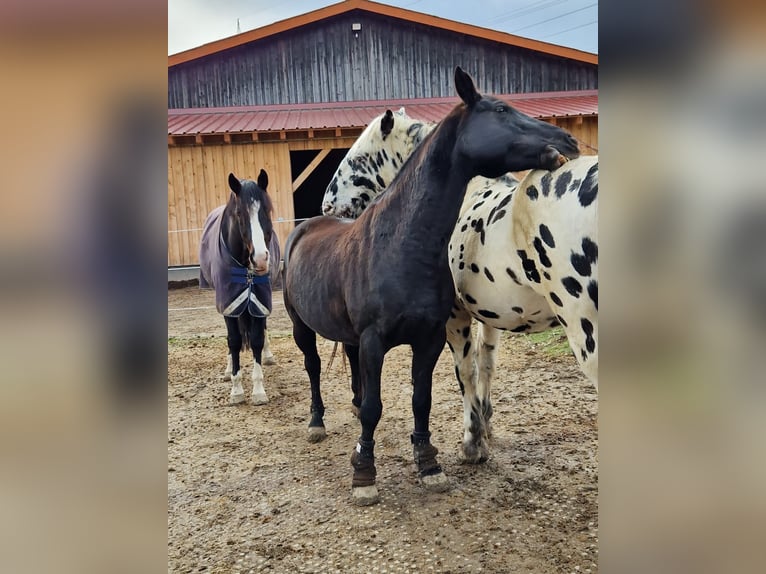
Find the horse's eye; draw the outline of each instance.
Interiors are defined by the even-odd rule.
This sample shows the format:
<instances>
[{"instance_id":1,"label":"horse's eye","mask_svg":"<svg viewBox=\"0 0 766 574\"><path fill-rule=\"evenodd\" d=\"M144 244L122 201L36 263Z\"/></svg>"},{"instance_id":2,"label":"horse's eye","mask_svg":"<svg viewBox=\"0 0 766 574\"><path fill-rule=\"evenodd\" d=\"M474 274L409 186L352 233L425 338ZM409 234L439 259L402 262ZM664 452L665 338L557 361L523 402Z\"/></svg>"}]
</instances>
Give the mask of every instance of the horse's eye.
<instances>
[{"instance_id":1,"label":"horse's eye","mask_svg":"<svg viewBox=\"0 0 766 574\"><path fill-rule=\"evenodd\" d=\"M495 111L499 113L504 113L508 110L507 109L505 106L499 105L497 107L496 105Z\"/></svg>"}]
</instances>

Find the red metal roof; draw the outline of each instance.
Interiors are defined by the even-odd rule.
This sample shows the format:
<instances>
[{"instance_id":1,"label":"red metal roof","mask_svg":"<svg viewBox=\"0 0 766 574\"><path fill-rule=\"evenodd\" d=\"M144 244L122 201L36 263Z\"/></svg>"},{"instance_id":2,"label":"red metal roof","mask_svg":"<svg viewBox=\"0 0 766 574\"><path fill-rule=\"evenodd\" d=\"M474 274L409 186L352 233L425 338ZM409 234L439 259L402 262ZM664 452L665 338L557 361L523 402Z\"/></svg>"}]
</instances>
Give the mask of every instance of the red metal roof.
<instances>
[{"instance_id":1,"label":"red metal roof","mask_svg":"<svg viewBox=\"0 0 766 574\"><path fill-rule=\"evenodd\" d=\"M408 115L421 120L436 122L444 118L459 101L458 96L446 98L415 99L405 100L380 100L351 102L210 108L168 109L168 135L184 135L209 134L338 128L364 127L374 118L387 109L395 110L404 106ZM519 110L533 117L544 118L598 115L598 90L593 90L520 94L498 96Z\"/></svg>"}]
</instances>

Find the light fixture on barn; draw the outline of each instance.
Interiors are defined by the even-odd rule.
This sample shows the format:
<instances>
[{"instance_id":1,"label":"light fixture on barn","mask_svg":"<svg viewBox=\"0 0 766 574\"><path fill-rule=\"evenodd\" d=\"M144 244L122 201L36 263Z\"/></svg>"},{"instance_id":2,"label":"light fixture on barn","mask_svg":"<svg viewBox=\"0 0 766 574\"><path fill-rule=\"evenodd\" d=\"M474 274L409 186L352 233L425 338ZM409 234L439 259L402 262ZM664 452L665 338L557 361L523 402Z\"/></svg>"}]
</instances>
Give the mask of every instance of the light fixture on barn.
<instances>
[{"instance_id":1,"label":"light fixture on barn","mask_svg":"<svg viewBox=\"0 0 766 574\"><path fill-rule=\"evenodd\" d=\"M351 29L355 32L354 33L355 38L358 38L358 33L361 29L362 28L361 23L352 23Z\"/></svg>"}]
</instances>

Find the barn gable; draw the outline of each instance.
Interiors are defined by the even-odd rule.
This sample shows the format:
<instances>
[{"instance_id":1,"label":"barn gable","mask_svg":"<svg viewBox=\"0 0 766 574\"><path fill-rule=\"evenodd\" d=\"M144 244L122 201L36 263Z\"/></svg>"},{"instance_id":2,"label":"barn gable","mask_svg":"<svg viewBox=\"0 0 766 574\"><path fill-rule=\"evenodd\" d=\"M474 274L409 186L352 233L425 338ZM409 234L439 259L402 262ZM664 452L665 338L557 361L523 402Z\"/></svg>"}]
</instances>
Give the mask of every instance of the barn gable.
<instances>
[{"instance_id":1,"label":"barn gable","mask_svg":"<svg viewBox=\"0 0 766 574\"><path fill-rule=\"evenodd\" d=\"M583 52L362 0L348 0L322 9L171 56L169 60L168 108L185 108L312 103L369 100L445 97L454 95L450 77L457 64L472 72L484 92L500 94L597 89L597 56Z\"/></svg>"}]
</instances>

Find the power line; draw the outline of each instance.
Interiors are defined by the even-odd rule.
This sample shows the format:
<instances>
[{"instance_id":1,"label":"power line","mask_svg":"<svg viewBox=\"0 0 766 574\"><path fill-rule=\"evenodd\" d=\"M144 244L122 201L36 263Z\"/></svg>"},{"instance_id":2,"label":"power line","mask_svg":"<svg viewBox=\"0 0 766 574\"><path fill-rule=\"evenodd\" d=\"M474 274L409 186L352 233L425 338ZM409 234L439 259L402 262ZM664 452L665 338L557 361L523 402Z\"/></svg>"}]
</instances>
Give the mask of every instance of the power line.
<instances>
[{"instance_id":1,"label":"power line","mask_svg":"<svg viewBox=\"0 0 766 574\"><path fill-rule=\"evenodd\" d=\"M570 0L540 0L530 5L512 10L508 12L502 13L496 16L489 21L491 23L501 22L509 19L515 16L517 17L521 17L552 6L565 2Z\"/></svg>"},{"instance_id":2,"label":"power line","mask_svg":"<svg viewBox=\"0 0 766 574\"><path fill-rule=\"evenodd\" d=\"M584 7L562 14L555 16L539 22L522 27L512 31L514 33L530 28L541 25L554 20L588 9L598 5L598 3L594 3Z\"/></svg>"},{"instance_id":3,"label":"power line","mask_svg":"<svg viewBox=\"0 0 766 574\"><path fill-rule=\"evenodd\" d=\"M555 36L574 30L588 26L598 23L598 19L590 22L583 24L570 28L551 34L541 37L543 38L547 38Z\"/></svg>"}]
</instances>

